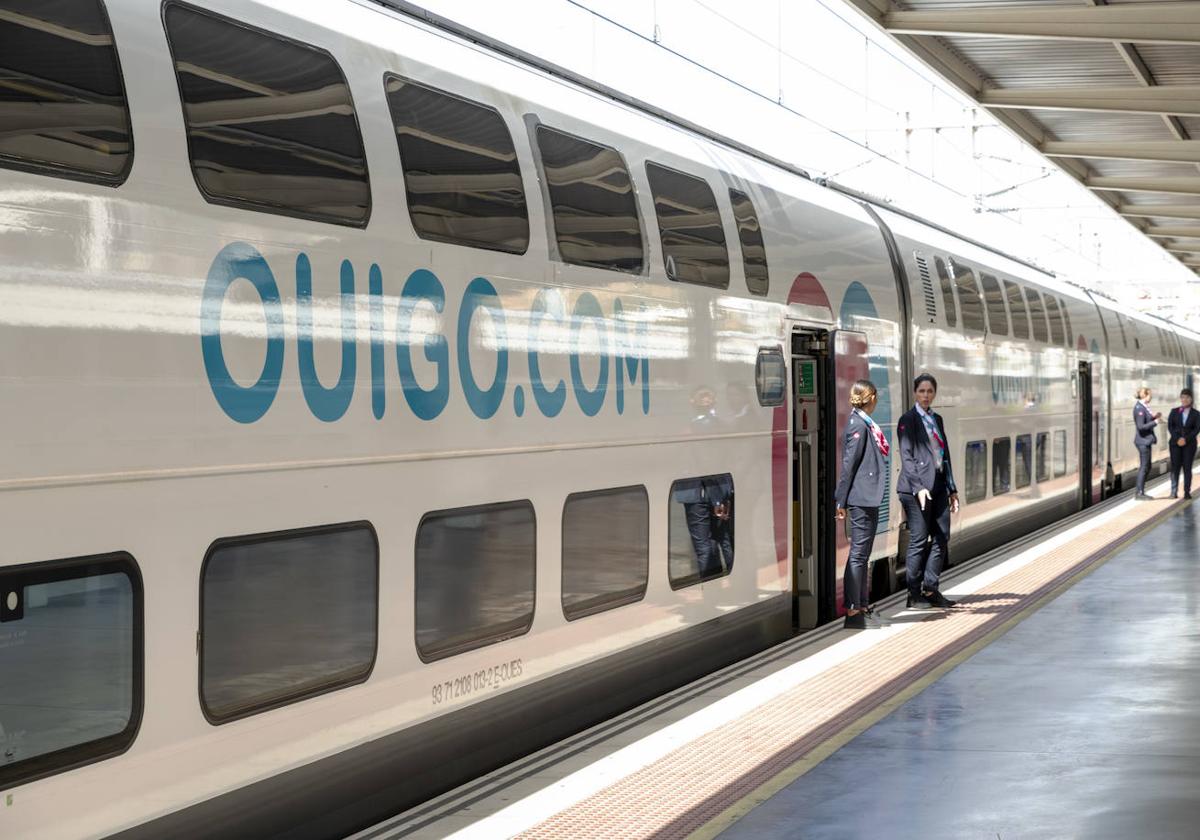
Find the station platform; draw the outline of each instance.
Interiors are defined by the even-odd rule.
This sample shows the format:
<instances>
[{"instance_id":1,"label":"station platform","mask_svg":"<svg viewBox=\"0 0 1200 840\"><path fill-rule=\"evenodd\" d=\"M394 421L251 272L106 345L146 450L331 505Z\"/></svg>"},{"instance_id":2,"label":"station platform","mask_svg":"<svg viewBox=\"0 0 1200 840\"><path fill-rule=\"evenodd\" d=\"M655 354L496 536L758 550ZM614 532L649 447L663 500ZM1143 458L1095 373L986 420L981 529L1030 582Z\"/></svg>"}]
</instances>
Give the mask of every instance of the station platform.
<instances>
[{"instance_id":1,"label":"station platform","mask_svg":"<svg viewBox=\"0 0 1200 840\"><path fill-rule=\"evenodd\" d=\"M942 591L960 602L952 611L907 611L901 594L878 605L888 625L864 632L823 627L700 680L355 835L354 840L412 838L821 838L1187 837L1200 825L1200 640L1200 508L1185 500L1170 500L1161 481L1154 501L1117 498L947 573Z\"/></svg>"}]
</instances>

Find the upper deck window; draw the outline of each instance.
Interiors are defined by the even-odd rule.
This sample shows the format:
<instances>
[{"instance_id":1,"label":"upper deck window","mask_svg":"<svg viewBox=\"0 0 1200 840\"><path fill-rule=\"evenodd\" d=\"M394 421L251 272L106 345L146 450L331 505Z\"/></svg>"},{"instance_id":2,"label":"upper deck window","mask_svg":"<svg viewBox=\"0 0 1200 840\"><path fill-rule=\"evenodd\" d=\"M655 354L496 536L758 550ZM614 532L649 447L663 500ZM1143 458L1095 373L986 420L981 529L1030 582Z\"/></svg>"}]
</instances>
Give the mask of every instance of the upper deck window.
<instances>
[{"instance_id":1,"label":"upper deck window","mask_svg":"<svg viewBox=\"0 0 1200 840\"><path fill-rule=\"evenodd\" d=\"M1048 293L1044 298L1048 313L1051 336L1051 342L1056 345L1063 345L1065 341L1065 331L1058 303L1056 299Z\"/></svg>"},{"instance_id":2,"label":"upper deck window","mask_svg":"<svg viewBox=\"0 0 1200 840\"><path fill-rule=\"evenodd\" d=\"M994 334L1007 336L1009 334L1008 315L1005 305L1004 296L999 283L993 275L982 274L980 279L983 285L988 314L989 330Z\"/></svg>"},{"instance_id":3,"label":"upper deck window","mask_svg":"<svg viewBox=\"0 0 1200 840\"><path fill-rule=\"evenodd\" d=\"M209 202L339 224L364 226L370 214L370 191L366 160L349 87L338 65L327 52L173 2L165 10L165 23L183 104L191 165L197 184Z\"/></svg>"},{"instance_id":4,"label":"upper deck window","mask_svg":"<svg viewBox=\"0 0 1200 840\"><path fill-rule=\"evenodd\" d=\"M539 125L535 136L544 174L552 216L558 258L568 263L631 273L641 273L644 265L644 247L633 184L622 156L615 149Z\"/></svg>"},{"instance_id":5,"label":"upper deck window","mask_svg":"<svg viewBox=\"0 0 1200 840\"><path fill-rule=\"evenodd\" d=\"M99 0L52 1L42 0L5 0L0 3L0 166L116 185L124 181L132 162L132 132L120 66L105 8Z\"/></svg>"},{"instance_id":6,"label":"upper deck window","mask_svg":"<svg viewBox=\"0 0 1200 840\"><path fill-rule=\"evenodd\" d=\"M1049 339L1049 333L1043 305L1039 293L1033 289L1027 288L1025 292L1028 301L1034 339L1046 343Z\"/></svg>"},{"instance_id":7,"label":"upper deck window","mask_svg":"<svg viewBox=\"0 0 1200 840\"><path fill-rule=\"evenodd\" d=\"M528 247L529 229L525 195L513 140L498 110L395 76L387 76L385 87L403 167L409 213L416 233L423 239L522 254Z\"/></svg>"},{"instance_id":8,"label":"upper deck window","mask_svg":"<svg viewBox=\"0 0 1200 840\"><path fill-rule=\"evenodd\" d=\"M769 289L769 279L766 252L761 226L752 201L745 193L731 189L730 198L742 250L745 276L747 288L751 294L766 295Z\"/></svg>"},{"instance_id":9,"label":"upper deck window","mask_svg":"<svg viewBox=\"0 0 1200 840\"><path fill-rule=\"evenodd\" d=\"M957 324L957 305L955 300L953 284L946 267L945 261L940 257L935 257L935 265L942 293L947 325L954 328Z\"/></svg>"},{"instance_id":10,"label":"upper deck window","mask_svg":"<svg viewBox=\"0 0 1200 840\"><path fill-rule=\"evenodd\" d=\"M1006 279L1003 282L1012 319L1012 329L1014 337L1020 339L1028 339L1030 335L1028 313L1025 301L1020 287L1015 283Z\"/></svg>"},{"instance_id":11,"label":"upper deck window","mask_svg":"<svg viewBox=\"0 0 1200 840\"><path fill-rule=\"evenodd\" d=\"M951 265L954 272L955 282L962 313L963 330L985 333L986 329L984 318L983 307L979 289L974 272L970 269L951 260Z\"/></svg>"},{"instance_id":12,"label":"upper deck window","mask_svg":"<svg viewBox=\"0 0 1200 840\"><path fill-rule=\"evenodd\" d=\"M729 285L729 262L724 230L713 192L705 180L648 162L646 168L654 202L668 278L673 280L724 289Z\"/></svg>"}]
</instances>

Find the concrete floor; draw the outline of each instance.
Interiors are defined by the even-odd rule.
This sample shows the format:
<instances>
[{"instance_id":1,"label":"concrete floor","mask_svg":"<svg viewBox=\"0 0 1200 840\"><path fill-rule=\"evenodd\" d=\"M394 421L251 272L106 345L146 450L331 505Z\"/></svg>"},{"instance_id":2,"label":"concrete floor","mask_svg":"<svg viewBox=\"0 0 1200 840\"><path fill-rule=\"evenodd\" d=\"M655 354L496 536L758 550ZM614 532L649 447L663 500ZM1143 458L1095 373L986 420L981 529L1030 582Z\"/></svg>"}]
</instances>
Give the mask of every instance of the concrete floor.
<instances>
[{"instance_id":1,"label":"concrete floor","mask_svg":"<svg viewBox=\"0 0 1200 840\"><path fill-rule=\"evenodd\" d=\"M722 838L829 840L844 838L1063 839L1191 838L1200 836L1200 505L1192 505L1174 516L850 743L724 832Z\"/></svg>"}]
</instances>

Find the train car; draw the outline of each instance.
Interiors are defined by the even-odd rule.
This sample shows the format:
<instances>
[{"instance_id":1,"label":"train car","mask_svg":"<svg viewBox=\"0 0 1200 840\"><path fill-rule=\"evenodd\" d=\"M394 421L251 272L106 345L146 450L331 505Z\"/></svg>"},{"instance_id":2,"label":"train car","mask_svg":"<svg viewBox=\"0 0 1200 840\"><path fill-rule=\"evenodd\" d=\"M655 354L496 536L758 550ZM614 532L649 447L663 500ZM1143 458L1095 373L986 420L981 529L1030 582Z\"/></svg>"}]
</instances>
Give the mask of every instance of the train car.
<instances>
[{"instance_id":1,"label":"train car","mask_svg":"<svg viewBox=\"0 0 1200 840\"><path fill-rule=\"evenodd\" d=\"M1114 307L1017 260L865 197L817 183L793 168L447 23L413 16L396 3L350 0L298 6L283 0L0 2L0 318L4 554L0 561L0 827L3 837L322 837L342 835L837 614L846 535L834 526L831 494L849 383L868 375L881 387L877 416L890 437L919 371L936 372L965 504L954 525L953 559L962 560L1129 485L1132 390L1144 381L1166 398L1200 366L1196 337ZM896 585L905 533L899 504L889 492L873 559L877 593Z\"/></svg>"}]
</instances>

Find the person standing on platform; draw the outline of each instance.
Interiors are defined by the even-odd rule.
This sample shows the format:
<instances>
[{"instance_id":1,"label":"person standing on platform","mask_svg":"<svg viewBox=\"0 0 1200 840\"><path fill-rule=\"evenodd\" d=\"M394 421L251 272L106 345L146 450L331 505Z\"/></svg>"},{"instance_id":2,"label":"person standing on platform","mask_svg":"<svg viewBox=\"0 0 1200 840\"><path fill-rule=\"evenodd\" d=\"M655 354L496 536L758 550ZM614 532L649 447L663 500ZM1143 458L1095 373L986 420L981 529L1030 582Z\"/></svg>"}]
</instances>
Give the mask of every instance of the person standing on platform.
<instances>
[{"instance_id":1,"label":"person standing on platform","mask_svg":"<svg viewBox=\"0 0 1200 840\"><path fill-rule=\"evenodd\" d=\"M1139 453L1139 466L1136 481L1136 490L1135 499L1146 500L1153 498L1145 493L1145 484L1150 468L1152 446L1157 443L1156 426L1161 417L1161 412L1151 413L1149 406L1152 395L1151 388L1142 387L1137 390L1137 399L1133 411L1133 419L1135 427L1134 443Z\"/></svg>"},{"instance_id":2,"label":"person standing on platform","mask_svg":"<svg viewBox=\"0 0 1200 840\"><path fill-rule=\"evenodd\" d=\"M1181 405L1171 410L1168 417L1168 433L1170 438L1171 498L1178 498L1179 476L1182 471L1183 479L1184 499L1190 499L1193 465L1197 448L1197 438L1200 433L1200 415L1193 408L1193 395L1191 389L1183 388L1180 394Z\"/></svg>"},{"instance_id":3,"label":"person standing on platform","mask_svg":"<svg viewBox=\"0 0 1200 840\"><path fill-rule=\"evenodd\" d=\"M907 607L918 609L947 608L954 606L956 602L944 597L939 590L940 574L947 560L951 513L957 513L959 506L957 489L952 470L949 444L942 418L931 408L938 388L936 378L923 372L913 382L915 405L901 417L897 430L897 443L902 464L897 490L906 514L909 532L906 560L906 575L908 591Z\"/></svg>"},{"instance_id":4,"label":"person standing on platform","mask_svg":"<svg viewBox=\"0 0 1200 840\"><path fill-rule=\"evenodd\" d=\"M844 627L852 629L866 629L867 615L873 615L868 593L868 564L879 521L879 509L884 500L889 445L883 432L870 416L878 401L877 389L870 380L857 380L852 387L849 400L852 410L845 429L841 475L835 491L836 517L841 522L849 516L851 529L850 548L843 581L843 598L846 609Z\"/></svg>"}]
</instances>

